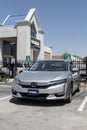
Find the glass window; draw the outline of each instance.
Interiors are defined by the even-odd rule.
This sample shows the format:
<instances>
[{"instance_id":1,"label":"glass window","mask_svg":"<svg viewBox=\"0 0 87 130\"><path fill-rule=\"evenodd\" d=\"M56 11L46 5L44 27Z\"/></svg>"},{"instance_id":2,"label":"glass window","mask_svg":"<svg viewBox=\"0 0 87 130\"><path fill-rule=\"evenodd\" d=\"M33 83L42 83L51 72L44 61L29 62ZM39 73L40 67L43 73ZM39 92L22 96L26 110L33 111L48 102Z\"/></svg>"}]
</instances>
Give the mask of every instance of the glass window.
<instances>
[{"instance_id":1,"label":"glass window","mask_svg":"<svg viewBox=\"0 0 87 130\"><path fill-rule=\"evenodd\" d=\"M6 41L4 43L3 49L4 55L10 55L11 54L10 43Z\"/></svg>"},{"instance_id":2,"label":"glass window","mask_svg":"<svg viewBox=\"0 0 87 130\"><path fill-rule=\"evenodd\" d=\"M34 23L32 23L31 26L31 37L36 37L36 29Z\"/></svg>"}]
</instances>

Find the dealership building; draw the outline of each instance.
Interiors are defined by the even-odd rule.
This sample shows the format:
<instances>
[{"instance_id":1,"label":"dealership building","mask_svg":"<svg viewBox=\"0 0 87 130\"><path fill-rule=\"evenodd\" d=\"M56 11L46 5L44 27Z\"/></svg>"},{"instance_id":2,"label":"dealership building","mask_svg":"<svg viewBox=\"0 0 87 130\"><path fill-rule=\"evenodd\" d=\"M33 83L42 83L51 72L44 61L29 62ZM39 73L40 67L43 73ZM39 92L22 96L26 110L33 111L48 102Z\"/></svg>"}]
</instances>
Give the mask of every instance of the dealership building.
<instances>
[{"instance_id":1,"label":"dealership building","mask_svg":"<svg viewBox=\"0 0 87 130\"><path fill-rule=\"evenodd\" d=\"M30 9L31 10L27 13L29 14L19 15L8 15L5 20L4 20L2 24L0 24L0 65L6 65L6 62L8 62L9 57L13 57L17 62L24 61L30 62L35 61L41 59L51 59L52 57L52 48L49 47L44 45L44 32L41 27L39 21L36 9Z\"/></svg>"}]
</instances>

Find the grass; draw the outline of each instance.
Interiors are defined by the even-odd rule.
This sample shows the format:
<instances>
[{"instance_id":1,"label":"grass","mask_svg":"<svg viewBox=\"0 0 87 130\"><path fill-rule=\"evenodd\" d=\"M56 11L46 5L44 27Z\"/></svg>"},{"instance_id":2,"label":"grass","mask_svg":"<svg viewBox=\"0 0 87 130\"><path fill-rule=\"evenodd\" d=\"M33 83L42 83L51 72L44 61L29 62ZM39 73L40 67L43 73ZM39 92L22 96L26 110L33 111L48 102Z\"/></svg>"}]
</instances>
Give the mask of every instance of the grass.
<instances>
[{"instance_id":1,"label":"grass","mask_svg":"<svg viewBox=\"0 0 87 130\"><path fill-rule=\"evenodd\" d=\"M6 82L7 80L7 78L3 77L4 78L0 77L0 82Z\"/></svg>"}]
</instances>

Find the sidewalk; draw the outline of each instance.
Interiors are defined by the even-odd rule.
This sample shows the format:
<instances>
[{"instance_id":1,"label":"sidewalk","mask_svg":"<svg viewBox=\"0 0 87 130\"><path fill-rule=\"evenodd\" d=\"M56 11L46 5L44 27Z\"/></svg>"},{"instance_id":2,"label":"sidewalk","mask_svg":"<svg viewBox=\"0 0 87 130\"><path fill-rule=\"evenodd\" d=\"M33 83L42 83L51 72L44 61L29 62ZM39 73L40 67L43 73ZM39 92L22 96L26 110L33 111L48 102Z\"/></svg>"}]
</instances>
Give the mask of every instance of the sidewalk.
<instances>
[{"instance_id":1,"label":"sidewalk","mask_svg":"<svg viewBox=\"0 0 87 130\"><path fill-rule=\"evenodd\" d=\"M80 85L80 87L85 88L87 88L87 83L85 82L81 82Z\"/></svg>"}]
</instances>

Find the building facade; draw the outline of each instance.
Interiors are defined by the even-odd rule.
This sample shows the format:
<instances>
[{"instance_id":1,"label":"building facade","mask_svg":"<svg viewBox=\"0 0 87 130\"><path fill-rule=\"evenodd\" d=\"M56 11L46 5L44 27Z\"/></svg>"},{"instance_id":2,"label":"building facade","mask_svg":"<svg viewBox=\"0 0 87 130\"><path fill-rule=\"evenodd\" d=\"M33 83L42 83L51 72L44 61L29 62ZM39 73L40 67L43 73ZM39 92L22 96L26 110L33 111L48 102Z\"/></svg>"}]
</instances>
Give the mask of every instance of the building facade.
<instances>
[{"instance_id":1,"label":"building facade","mask_svg":"<svg viewBox=\"0 0 87 130\"><path fill-rule=\"evenodd\" d=\"M36 9L30 9L30 10L27 15L8 15L7 17L1 25L0 23L0 65L6 65L6 62L8 62L9 57L14 57L17 62L21 61L25 61L30 62L35 61L41 59L51 59L52 57L52 50L51 48L44 45L44 32L41 28L37 14Z\"/></svg>"}]
</instances>

